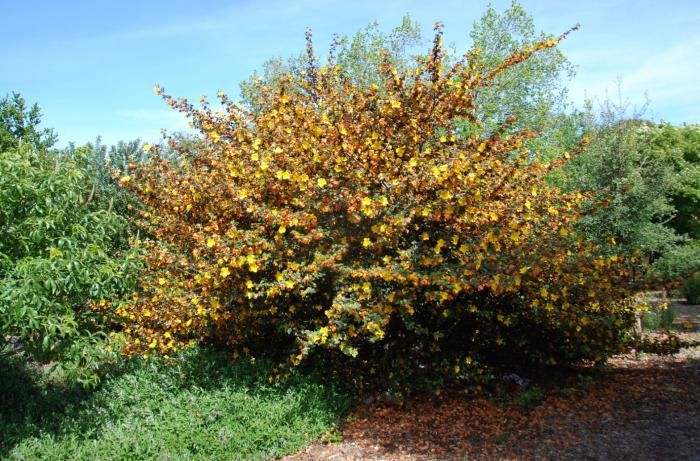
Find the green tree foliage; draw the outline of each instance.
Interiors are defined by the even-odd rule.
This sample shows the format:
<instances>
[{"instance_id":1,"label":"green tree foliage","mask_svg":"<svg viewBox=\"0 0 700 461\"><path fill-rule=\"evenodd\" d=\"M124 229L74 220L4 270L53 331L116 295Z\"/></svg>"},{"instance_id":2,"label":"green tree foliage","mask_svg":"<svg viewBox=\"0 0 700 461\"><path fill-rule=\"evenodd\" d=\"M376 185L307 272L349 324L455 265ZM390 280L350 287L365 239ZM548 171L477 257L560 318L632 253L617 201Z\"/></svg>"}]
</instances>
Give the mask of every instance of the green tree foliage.
<instances>
[{"instance_id":1,"label":"green tree foliage","mask_svg":"<svg viewBox=\"0 0 700 461\"><path fill-rule=\"evenodd\" d=\"M528 127L542 134L530 143L533 149L546 151L550 155L555 155L557 149L551 148L550 136L557 136L559 125L569 120L562 116L566 103L566 80L573 75L573 66L560 50L553 48L543 51L517 66L499 73L488 88L481 89L473 101L482 126L476 127L462 120L457 123L463 136L467 137L484 130L492 132L514 115L516 120L510 127L509 132ZM418 47L424 43L419 25L406 14L401 24L387 33L382 32L377 22L371 23L351 37L345 36L335 38L329 53L329 62L339 65L345 77L357 87L366 88L375 85L382 91L383 76L377 71L384 62L397 69L398 73L406 72L408 80L412 78L411 71L417 68L416 58ZM474 23L470 36L474 47L480 51L478 64L485 74L493 70L515 50L534 46L538 42L552 39L556 36L537 31L533 19L518 2L514 1L501 13L490 6L481 18ZM259 109L263 97L260 93L264 82L277 88L282 78L307 65L305 53L287 59L279 58L270 59L263 66L262 74L255 73L240 85L243 106ZM453 65L460 56L446 57L445 66Z\"/></svg>"},{"instance_id":2,"label":"green tree foliage","mask_svg":"<svg viewBox=\"0 0 700 461\"><path fill-rule=\"evenodd\" d=\"M541 132L541 137L530 145L538 150L547 148L549 134L555 132L566 104L566 80L573 75L573 67L562 51L556 48L546 50L523 63L500 73L494 80L491 86L481 89L475 100L476 110L487 131L495 131L508 117L515 116L517 121L510 127L512 131L526 127ZM554 38L554 36L537 31L533 19L518 2L513 1L510 7L500 13L490 5L479 21L474 23L470 36L475 47L481 51L479 64L488 72L494 69L516 49L526 49L538 42ZM467 130L470 134L475 128Z\"/></svg>"},{"instance_id":3,"label":"green tree foliage","mask_svg":"<svg viewBox=\"0 0 700 461\"><path fill-rule=\"evenodd\" d=\"M647 148L665 154L673 164L678 174L671 200L676 212L669 224L679 233L694 239L700 239L700 126L694 125L675 127L669 124L659 124L661 125L649 128L649 141Z\"/></svg>"},{"instance_id":4,"label":"green tree foliage","mask_svg":"<svg viewBox=\"0 0 700 461\"><path fill-rule=\"evenodd\" d=\"M621 99L616 103L607 98L601 103L599 113L594 113L590 104L586 112L573 115L568 125L574 127L563 137L562 144L571 143L577 133L585 131L590 137L590 144L586 152L571 163L567 171L566 187L595 194L598 200L608 199L606 205L589 211L579 222L579 232L591 241L602 244L613 237L617 245L613 248L620 254L630 255L640 252L656 265L658 275L668 281L686 277L700 266L700 254L696 245L689 243L687 238L676 231L672 222L682 216L683 222L692 221L692 213L697 211L690 206L689 218L674 206L679 195L692 189L694 167L685 160L679 129L666 124L659 125L643 120L640 113L628 114L629 104Z\"/></svg>"},{"instance_id":5,"label":"green tree foliage","mask_svg":"<svg viewBox=\"0 0 700 461\"><path fill-rule=\"evenodd\" d=\"M57 140L57 136L52 129L41 129L37 128L41 121L41 111L37 104L35 104L28 108L25 100L19 93L13 92L12 94L0 99L0 151L4 151L16 147L21 143L26 143L40 149L45 149L54 145Z\"/></svg>"},{"instance_id":6,"label":"green tree foliage","mask_svg":"<svg viewBox=\"0 0 700 461\"><path fill-rule=\"evenodd\" d=\"M128 250L127 221L99 202L94 179L90 177L88 149L77 149L69 154L43 149L32 143L23 143L0 153L0 341L11 337L32 356L40 360L58 360L77 379L87 384L96 380L95 370L101 360L109 356L107 328L109 319L94 309L95 305L129 292L134 261Z\"/></svg>"},{"instance_id":7,"label":"green tree foliage","mask_svg":"<svg viewBox=\"0 0 700 461\"><path fill-rule=\"evenodd\" d=\"M678 233L684 236L690 241L672 249L656 262L657 270L668 280L682 280L692 274L680 289L689 302L697 301L700 297L700 215L700 128L696 125L677 127L667 124L647 126L645 133L645 142L643 148L673 165L676 175L674 186L670 194L670 201L675 211L668 224Z\"/></svg>"},{"instance_id":8,"label":"green tree foliage","mask_svg":"<svg viewBox=\"0 0 700 461\"><path fill-rule=\"evenodd\" d=\"M686 299L689 304L700 304L700 272L696 272L681 288L681 293Z\"/></svg>"},{"instance_id":9,"label":"green tree foliage","mask_svg":"<svg viewBox=\"0 0 700 461\"><path fill-rule=\"evenodd\" d=\"M88 143L83 146L77 147L71 145L59 154L63 157L79 161L79 168L84 172L86 179L92 183L92 197L99 208L113 211L119 215L128 218L133 214L133 209L138 206L138 202L132 194L119 186L115 177L126 175L128 170L142 164L148 157L148 152L143 149L141 141L137 139L128 142L120 141L115 145L109 147L103 144L98 136L94 143Z\"/></svg>"},{"instance_id":10,"label":"green tree foliage","mask_svg":"<svg viewBox=\"0 0 700 461\"><path fill-rule=\"evenodd\" d=\"M628 253L638 248L648 255L665 252L678 241L678 236L666 223L673 214L674 210L669 198L676 176L672 166L663 158L653 155L644 148L645 126L642 122L626 119L604 108L591 133L591 143L588 151L576 160L572 184L578 189L597 193L601 199L607 196L611 197L609 206L599 209L582 220L581 226L585 235L594 240L612 237L616 239L620 249Z\"/></svg>"},{"instance_id":11,"label":"green tree foliage","mask_svg":"<svg viewBox=\"0 0 700 461\"><path fill-rule=\"evenodd\" d=\"M356 86L365 88L383 83L382 76L375 71L382 63L389 63L397 69L415 68L416 64L411 51L422 42L420 26L407 15L402 18L402 23L387 34L382 32L377 21L373 22L352 36L335 37L329 53L329 61L340 66L346 78ZM261 92L265 89L263 84L278 88L283 78L293 72L304 69L309 64L305 52L286 59L278 57L267 60L263 65L262 74L255 73L240 85L243 106L258 110L265 97ZM306 35L311 36L310 30Z\"/></svg>"}]
</instances>

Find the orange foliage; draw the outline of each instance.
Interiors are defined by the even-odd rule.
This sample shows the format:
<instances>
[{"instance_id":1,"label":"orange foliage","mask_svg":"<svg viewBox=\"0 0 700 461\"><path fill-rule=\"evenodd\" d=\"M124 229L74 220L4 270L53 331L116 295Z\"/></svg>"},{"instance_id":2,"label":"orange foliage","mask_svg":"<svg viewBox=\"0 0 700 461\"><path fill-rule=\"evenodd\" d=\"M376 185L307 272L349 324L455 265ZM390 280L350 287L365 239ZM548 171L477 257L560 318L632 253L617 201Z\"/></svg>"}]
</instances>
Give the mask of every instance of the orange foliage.
<instances>
[{"instance_id":1,"label":"orange foliage","mask_svg":"<svg viewBox=\"0 0 700 461\"><path fill-rule=\"evenodd\" d=\"M456 66L446 69L439 27L432 49L412 71L400 72L387 63L376 70L384 77L384 86L355 87L336 64L316 65L309 37L309 65L286 76L278 85L260 81L258 110L245 109L219 92L223 111L214 110L203 97L201 110L154 88L170 106L185 113L203 136L195 142L170 141L174 154L167 157L159 146L150 146L155 158L122 183L136 193L147 207L140 224L151 236L144 259L151 271L143 276L142 290L118 312L126 321L127 353L170 353L201 339L215 338L239 349L287 340L291 363L297 364L315 350L323 349L356 358L375 374L393 379L398 368L415 368L419 362L458 379L481 371L480 364L520 352L539 362L586 359L599 360L620 349L621 337L633 317L627 305L630 261L606 257L574 234L574 224L587 197L549 186L545 176L575 154L562 153L561 158L544 164L524 146L536 133L526 130L507 136L501 131L464 138L455 134L455 125L467 121L478 126L473 99L498 73L559 42L565 35L516 52L489 74L476 66L478 50L470 50Z\"/></svg>"}]
</instances>

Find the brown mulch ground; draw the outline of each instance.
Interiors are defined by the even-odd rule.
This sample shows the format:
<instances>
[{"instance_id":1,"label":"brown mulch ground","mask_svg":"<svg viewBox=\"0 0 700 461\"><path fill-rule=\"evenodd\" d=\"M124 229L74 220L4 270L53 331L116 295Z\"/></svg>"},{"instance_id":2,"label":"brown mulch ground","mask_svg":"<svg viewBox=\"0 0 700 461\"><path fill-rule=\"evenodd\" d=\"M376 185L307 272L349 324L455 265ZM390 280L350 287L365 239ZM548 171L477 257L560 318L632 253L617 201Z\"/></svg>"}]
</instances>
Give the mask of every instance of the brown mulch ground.
<instances>
[{"instance_id":1,"label":"brown mulch ground","mask_svg":"<svg viewBox=\"0 0 700 461\"><path fill-rule=\"evenodd\" d=\"M624 356L613 359L606 369L594 375L594 380L585 393L563 392L561 386L548 388L544 402L528 413L516 405L500 405L489 399L468 397L458 393L448 393L437 398L417 398L404 407L377 404L358 406L341 428L343 442L336 444L314 443L299 453L283 459L287 461L327 460L550 460L700 460L700 349L684 349L677 357L646 356L642 357ZM700 335L694 333L684 339L699 339Z\"/></svg>"}]
</instances>

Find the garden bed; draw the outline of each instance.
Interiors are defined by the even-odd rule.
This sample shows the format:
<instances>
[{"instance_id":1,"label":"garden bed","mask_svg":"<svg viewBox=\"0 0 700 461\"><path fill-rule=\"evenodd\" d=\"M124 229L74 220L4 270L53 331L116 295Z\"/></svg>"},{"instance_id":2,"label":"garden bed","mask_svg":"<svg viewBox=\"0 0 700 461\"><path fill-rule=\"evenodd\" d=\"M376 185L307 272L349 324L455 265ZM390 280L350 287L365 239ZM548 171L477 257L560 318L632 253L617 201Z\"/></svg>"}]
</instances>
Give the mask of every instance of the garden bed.
<instances>
[{"instance_id":1,"label":"garden bed","mask_svg":"<svg viewBox=\"0 0 700 461\"><path fill-rule=\"evenodd\" d=\"M651 355L615 357L604 370L580 376L590 376L593 380L581 379L570 387L566 384L546 383L544 400L529 411L516 403L504 404L496 400L468 398L459 393L446 393L436 398L423 396L410 402L404 407L386 405L357 407L339 431L343 441L337 444L315 443L294 456L286 457L285 461L318 460L358 460L545 459L618 459L653 460L662 459L685 460L699 459L700 445L700 349L694 346L673 357ZM700 334L682 334L685 341L698 341Z\"/></svg>"}]
</instances>

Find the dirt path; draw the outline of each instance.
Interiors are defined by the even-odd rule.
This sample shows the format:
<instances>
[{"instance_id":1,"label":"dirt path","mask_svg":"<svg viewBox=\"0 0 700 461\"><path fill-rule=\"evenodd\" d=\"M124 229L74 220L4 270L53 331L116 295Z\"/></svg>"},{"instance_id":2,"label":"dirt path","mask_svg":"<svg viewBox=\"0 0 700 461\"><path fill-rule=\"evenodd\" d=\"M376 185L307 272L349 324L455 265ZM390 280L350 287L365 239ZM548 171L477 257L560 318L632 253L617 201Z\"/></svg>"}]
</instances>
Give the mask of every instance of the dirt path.
<instances>
[{"instance_id":1,"label":"dirt path","mask_svg":"<svg viewBox=\"0 0 700 461\"><path fill-rule=\"evenodd\" d=\"M285 458L286 461L335 460L540 460L700 460L700 349L685 350L677 357L647 356L641 359L626 356L613 359L608 369L598 375L585 393L559 389L548 390L546 399L529 413L521 411L517 406L504 406L485 399L471 399L459 394L442 395L438 401L430 398L417 399L404 408L385 406L360 406L342 427L342 444L315 443L295 455Z\"/></svg>"}]
</instances>

